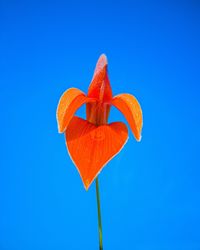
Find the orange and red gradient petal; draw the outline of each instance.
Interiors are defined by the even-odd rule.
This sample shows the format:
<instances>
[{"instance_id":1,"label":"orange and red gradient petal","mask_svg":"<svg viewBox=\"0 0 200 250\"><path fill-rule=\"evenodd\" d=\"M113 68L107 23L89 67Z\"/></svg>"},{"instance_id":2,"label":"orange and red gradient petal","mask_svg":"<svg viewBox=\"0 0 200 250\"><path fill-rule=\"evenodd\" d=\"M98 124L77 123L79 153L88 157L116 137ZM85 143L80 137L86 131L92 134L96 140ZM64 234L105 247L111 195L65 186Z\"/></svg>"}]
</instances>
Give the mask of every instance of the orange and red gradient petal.
<instances>
[{"instance_id":1,"label":"orange and red gradient petal","mask_svg":"<svg viewBox=\"0 0 200 250\"><path fill-rule=\"evenodd\" d=\"M106 102L110 102L112 98L112 90L110 84L110 82L108 76L107 66L108 64L106 56L103 53L98 60L96 66L94 73L93 78L90 84L88 91L88 97L90 97L98 99L99 101Z\"/></svg>"},{"instance_id":2,"label":"orange and red gradient petal","mask_svg":"<svg viewBox=\"0 0 200 250\"><path fill-rule=\"evenodd\" d=\"M57 115L58 131L61 133L63 133L68 125L74 114L80 106L81 106L85 103L91 101L91 99L87 97L86 97L84 93L78 89L74 88L71 88L64 92L59 101L59 103L57 108L56 117Z\"/></svg>"},{"instance_id":3,"label":"orange and red gradient petal","mask_svg":"<svg viewBox=\"0 0 200 250\"><path fill-rule=\"evenodd\" d=\"M128 122L135 137L137 141L140 141L141 139L141 133L143 122L142 114L142 110L139 103L135 97L129 94L122 94L115 96L112 101L112 105L113 105L122 112Z\"/></svg>"},{"instance_id":4,"label":"orange and red gradient petal","mask_svg":"<svg viewBox=\"0 0 200 250\"><path fill-rule=\"evenodd\" d=\"M65 133L66 137L66 144L70 155L72 160L77 168L82 179L84 185L87 190L95 178L99 173L108 161L110 160L122 149L128 138L128 132L127 128L125 124L120 122L115 122L108 125L95 126L95 125L83 119L79 118L75 116L72 119L67 128Z\"/></svg>"}]
</instances>

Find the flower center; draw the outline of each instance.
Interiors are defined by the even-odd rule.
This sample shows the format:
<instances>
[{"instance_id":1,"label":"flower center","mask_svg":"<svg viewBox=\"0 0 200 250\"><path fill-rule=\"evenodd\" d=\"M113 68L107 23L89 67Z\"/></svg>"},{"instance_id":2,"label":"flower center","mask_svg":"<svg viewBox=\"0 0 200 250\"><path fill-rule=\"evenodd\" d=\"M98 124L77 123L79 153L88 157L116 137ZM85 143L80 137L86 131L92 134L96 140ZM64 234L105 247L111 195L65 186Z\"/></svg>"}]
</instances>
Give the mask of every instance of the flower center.
<instances>
[{"instance_id":1,"label":"flower center","mask_svg":"<svg viewBox=\"0 0 200 250\"><path fill-rule=\"evenodd\" d=\"M88 103L87 106L87 120L92 123L96 125L97 126L105 124L107 124L109 112L110 110L110 104L109 104L102 102L97 102L93 103Z\"/></svg>"}]
</instances>

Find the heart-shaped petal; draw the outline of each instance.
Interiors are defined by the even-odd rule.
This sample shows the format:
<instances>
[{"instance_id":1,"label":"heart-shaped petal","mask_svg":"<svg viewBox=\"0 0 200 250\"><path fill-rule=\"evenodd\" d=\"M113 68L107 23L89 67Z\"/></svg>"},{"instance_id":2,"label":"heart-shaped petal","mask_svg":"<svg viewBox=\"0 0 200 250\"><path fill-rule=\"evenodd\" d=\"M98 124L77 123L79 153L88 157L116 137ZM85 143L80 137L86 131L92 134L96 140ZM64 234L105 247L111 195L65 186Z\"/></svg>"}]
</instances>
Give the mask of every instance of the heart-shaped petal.
<instances>
[{"instance_id":1,"label":"heart-shaped petal","mask_svg":"<svg viewBox=\"0 0 200 250\"><path fill-rule=\"evenodd\" d=\"M84 185L87 190L92 182L109 160L110 160L122 149L128 138L128 132L127 128L125 124L120 122L116 122L106 125L97 126L85 120L78 117L73 117L67 128L65 133L66 137L66 142L69 153L73 161L79 172L82 179Z\"/></svg>"}]
</instances>

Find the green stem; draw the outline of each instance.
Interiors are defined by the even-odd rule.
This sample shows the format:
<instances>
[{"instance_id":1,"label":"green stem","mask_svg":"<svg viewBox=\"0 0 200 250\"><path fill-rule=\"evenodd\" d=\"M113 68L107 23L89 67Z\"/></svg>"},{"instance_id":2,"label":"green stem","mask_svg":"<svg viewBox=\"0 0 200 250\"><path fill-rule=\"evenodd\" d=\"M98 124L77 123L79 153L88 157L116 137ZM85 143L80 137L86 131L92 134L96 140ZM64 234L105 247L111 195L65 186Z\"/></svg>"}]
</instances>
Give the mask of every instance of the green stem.
<instances>
[{"instance_id":1,"label":"green stem","mask_svg":"<svg viewBox=\"0 0 200 250\"><path fill-rule=\"evenodd\" d=\"M99 250L103 250L103 246L102 235L102 227L101 218L100 203L100 196L99 189L98 176L96 179L96 196L97 200L98 216L98 223L99 239Z\"/></svg>"}]
</instances>

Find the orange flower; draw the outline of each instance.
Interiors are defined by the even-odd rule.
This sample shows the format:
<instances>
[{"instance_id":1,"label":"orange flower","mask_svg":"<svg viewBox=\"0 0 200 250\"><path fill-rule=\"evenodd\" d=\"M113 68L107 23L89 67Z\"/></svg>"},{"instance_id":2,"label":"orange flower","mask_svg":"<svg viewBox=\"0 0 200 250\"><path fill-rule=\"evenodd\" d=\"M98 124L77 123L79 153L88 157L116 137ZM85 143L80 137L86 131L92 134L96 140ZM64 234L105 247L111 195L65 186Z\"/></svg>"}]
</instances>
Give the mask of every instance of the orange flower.
<instances>
[{"instance_id":1,"label":"orange flower","mask_svg":"<svg viewBox=\"0 0 200 250\"><path fill-rule=\"evenodd\" d=\"M115 122L107 124L109 114L111 106L114 106L122 112L128 122L133 133L137 141L140 141L141 137L142 121L142 110L136 98L129 94L121 94L113 97L107 70L107 58L103 53L100 57L97 63L93 78L89 87L87 96L78 88L71 88L64 92L60 99L57 109L57 115L58 129L60 133L65 132L66 142L69 154L71 158L78 170L86 189L88 189L91 184L105 165L122 149L128 138L128 131L126 125L121 122ZM87 121L74 115L78 108L84 104L86 104Z\"/></svg>"}]
</instances>

